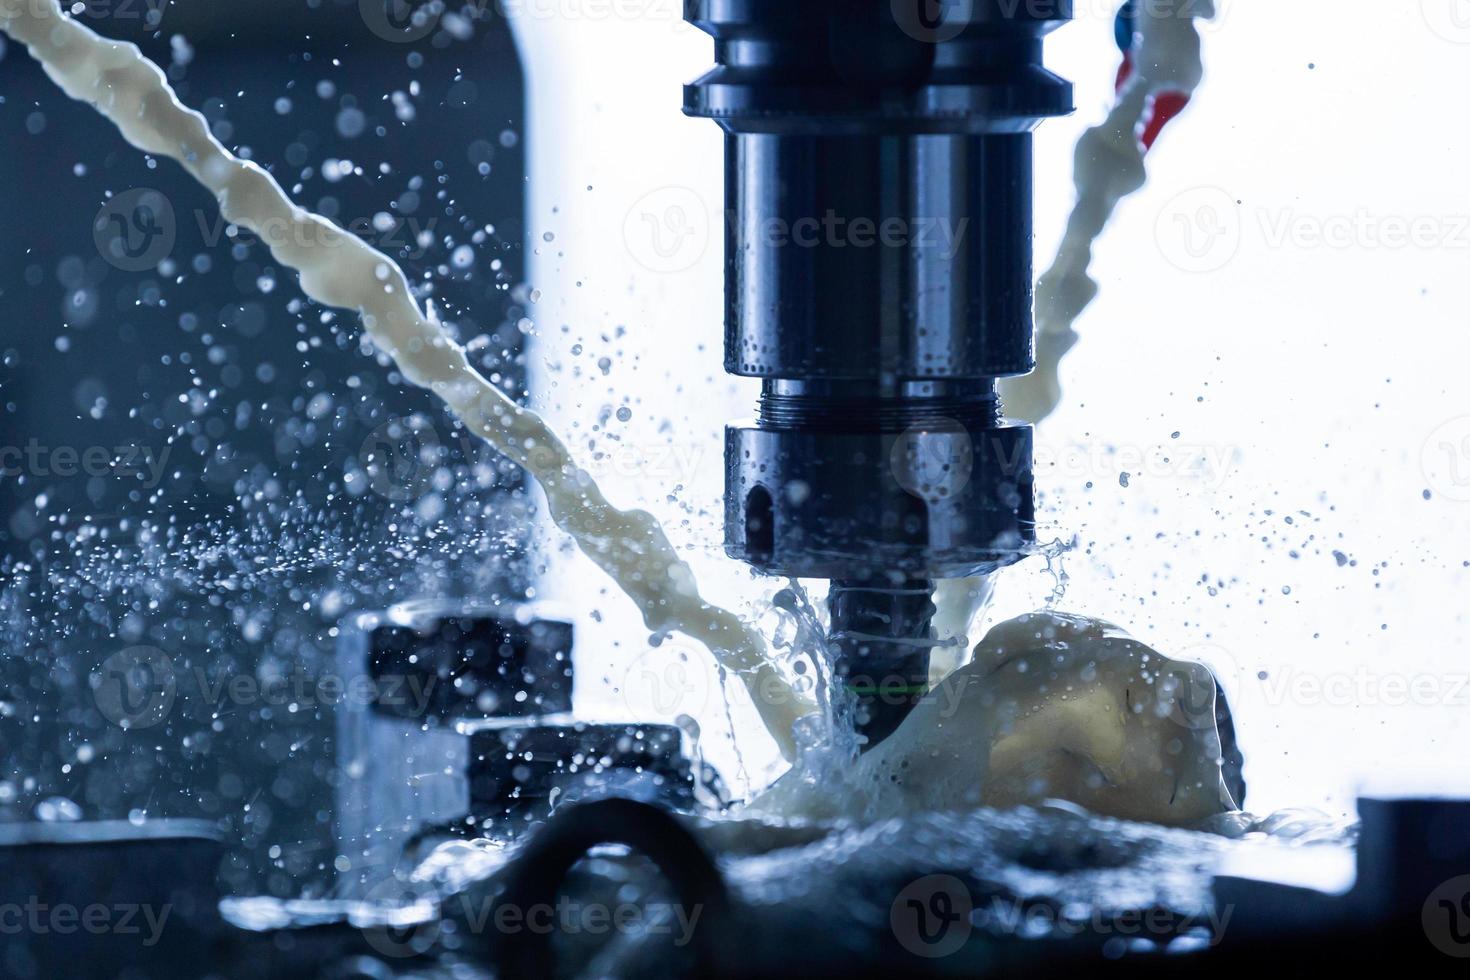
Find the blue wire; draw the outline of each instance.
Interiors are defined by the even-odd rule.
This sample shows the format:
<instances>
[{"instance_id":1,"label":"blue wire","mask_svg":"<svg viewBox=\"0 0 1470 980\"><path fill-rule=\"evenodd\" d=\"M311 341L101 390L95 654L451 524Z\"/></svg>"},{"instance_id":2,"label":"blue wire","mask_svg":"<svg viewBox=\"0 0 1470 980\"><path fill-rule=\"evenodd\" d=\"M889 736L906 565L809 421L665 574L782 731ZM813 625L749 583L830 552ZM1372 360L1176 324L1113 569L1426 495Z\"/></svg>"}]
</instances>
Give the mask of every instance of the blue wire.
<instances>
[{"instance_id":1,"label":"blue wire","mask_svg":"<svg viewBox=\"0 0 1470 980\"><path fill-rule=\"evenodd\" d=\"M1115 21L1115 39L1118 46L1124 54L1130 53L1134 46L1136 30L1136 0L1126 0L1119 12Z\"/></svg>"}]
</instances>

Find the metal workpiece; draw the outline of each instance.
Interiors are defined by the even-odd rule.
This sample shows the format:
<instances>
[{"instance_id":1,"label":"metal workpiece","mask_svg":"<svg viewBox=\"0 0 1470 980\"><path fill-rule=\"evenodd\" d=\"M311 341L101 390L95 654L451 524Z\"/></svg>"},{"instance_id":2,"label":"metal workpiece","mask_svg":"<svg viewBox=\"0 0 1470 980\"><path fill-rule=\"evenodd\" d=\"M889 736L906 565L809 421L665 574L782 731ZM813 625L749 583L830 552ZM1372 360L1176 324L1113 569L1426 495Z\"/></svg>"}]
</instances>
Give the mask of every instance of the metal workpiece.
<instances>
[{"instance_id":1,"label":"metal workpiece","mask_svg":"<svg viewBox=\"0 0 1470 980\"><path fill-rule=\"evenodd\" d=\"M726 793L718 774L700 759L691 757L686 734L673 724L573 722L485 727L471 732L468 767L469 809L475 826L494 836L513 837L544 819L558 807L581 801L619 797L691 812L720 799Z\"/></svg>"},{"instance_id":2,"label":"metal workpiece","mask_svg":"<svg viewBox=\"0 0 1470 980\"><path fill-rule=\"evenodd\" d=\"M370 676L385 688L396 684L402 692L399 697L378 697L373 706L380 712L418 719L521 717L571 711L573 624L529 606L478 609L454 604L408 604L397 607L368 625L367 663Z\"/></svg>"},{"instance_id":3,"label":"metal workpiece","mask_svg":"<svg viewBox=\"0 0 1470 980\"><path fill-rule=\"evenodd\" d=\"M407 846L425 829L451 825L472 810L469 782L471 728L571 721L573 625L548 608L533 604L479 605L464 602L413 600L382 610L352 614L341 624L335 669L346 691L371 693L345 695L337 706L335 748L340 778L336 784L335 833L337 849L352 860L352 871L339 878L343 895L359 895L376 882L375 869L394 866Z\"/></svg>"}]
</instances>

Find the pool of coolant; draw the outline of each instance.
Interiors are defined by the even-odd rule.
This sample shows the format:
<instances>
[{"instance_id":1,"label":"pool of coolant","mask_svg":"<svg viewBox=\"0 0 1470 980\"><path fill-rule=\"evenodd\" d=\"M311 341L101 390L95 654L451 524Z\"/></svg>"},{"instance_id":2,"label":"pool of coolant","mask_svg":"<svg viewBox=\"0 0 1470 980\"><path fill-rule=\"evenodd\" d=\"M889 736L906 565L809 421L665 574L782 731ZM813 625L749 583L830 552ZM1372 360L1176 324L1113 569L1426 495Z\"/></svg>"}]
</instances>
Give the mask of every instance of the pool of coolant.
<instances>
[{"instance_id":1,"label":"pool of coolant","mask_svg":"<svg viewBox=\"0 0 1470 980\"><path fill-rule=\"evenodd\" d=\"M1097 817L1064 803L1035 808L912 815L864 827L782 824L730 819L689 821L716 859L744 927L764 936L819 936L829 954L849 960L880 951L888 939L894 892L922 897L939 890L968 906L965 934L998 942L1106 937L1103 954L1142 953L1186 954L1207 948L1225 933L1235 909L1214 903L1210 880L1216 872L1295 867L1294 884L1341 892L1353 879L1353 828L1310 811L1280 813L1264 821L1235 815L1209 830L1187 831ZM374 902L230 899L222 905L226 921L249 933L337 924L381 938L389 928L397 948L432 949L440 937L464 933L448 947L465 953L517 847L480 839L439 844L392 895ZM621 903L647 903L648 915L673 906L657 879L629 870L623 853L605 849L583 863ZM662 930L652 927L642 939L611 944L599 963L610 970ZM1146 915L1151 924L1146 933L1131 926Z\"/></svg>"}]
</instances>

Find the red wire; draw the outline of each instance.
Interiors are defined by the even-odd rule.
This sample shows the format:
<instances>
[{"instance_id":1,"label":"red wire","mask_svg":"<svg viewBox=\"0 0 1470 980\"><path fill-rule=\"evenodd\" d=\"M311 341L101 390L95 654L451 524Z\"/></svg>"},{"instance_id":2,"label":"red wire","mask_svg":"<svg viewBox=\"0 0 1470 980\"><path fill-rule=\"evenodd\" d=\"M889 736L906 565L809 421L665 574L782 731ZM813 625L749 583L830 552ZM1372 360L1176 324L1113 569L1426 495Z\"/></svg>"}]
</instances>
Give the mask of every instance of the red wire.
<instances>
[{"instance_id":1,"label":"red wire","mask_svg":"<svg viewBox=\"0 0 1470 980\"><path fill-rule=\"evenodd\" d=\"M1125 53L1117 74L1115 86L1115 91L1121 91L1126 83L1132 75L1134 70L1133 58L1131 53Z\"/></svg>"},{"instance_id":2,"label":"red wire","mask_svg":"<svg viewBox=\"0 0 1470 980\"><path fill-rule=\"evenodd\" d=\"M1140 143L1145 151L1150 150L1167 124L1177 117L1190 102L1190 97L1182 91L1166 91L1157 94L1151 99L1146 115L1146 120L1139 134ZM1120 92L1133 75L1135 68L1132 53L1126 53L1117 73L1115 88Z\"/></svg>"},{"instance_id":3,"label":"red wire","mask_svg":"<svg viewBox=\"0 0 1470 980\"><path fill-rule=\"evenodd\" d=\"M1166 91L1158 93L1153 99L1151 107L1152 112L1140 135L1140 140L1146 152L1151 148L1166 125L1181 113L1190 101L1190 96L1180 91Z\"/></svg>"}]
</instances>

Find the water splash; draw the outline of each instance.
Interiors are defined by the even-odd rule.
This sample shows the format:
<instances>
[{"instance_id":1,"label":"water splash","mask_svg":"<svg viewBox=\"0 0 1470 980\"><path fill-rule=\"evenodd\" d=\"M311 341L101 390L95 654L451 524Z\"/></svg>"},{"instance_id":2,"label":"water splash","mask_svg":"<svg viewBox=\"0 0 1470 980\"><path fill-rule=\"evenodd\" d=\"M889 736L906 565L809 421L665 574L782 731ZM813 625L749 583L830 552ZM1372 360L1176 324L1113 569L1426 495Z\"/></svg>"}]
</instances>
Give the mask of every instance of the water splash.
<instances>
[{"instance_id":1,"label":"water splash","mask_svg":"<svg viewBox=\"0 0 1470 980\"><path fill-rule=\"evenodd\" d=\"M1065 560L1067 555L1078 547L1076 536L1066 541L1059 537L1048 542L1032 544L1027 550L1029 555L1037 555L1043 558L1045 562L1044 572L1052 578L1053 586L1043 606L1048 611L1055 610L1065 597L1070 580L1070 576L1066 569Z\"/></svg>"},{"instance_id":2,"label":"water splash","mask_svg":"<svg viewBox=\"0 0 1470 980\"><path fill-rule=\"evenodd\" d=\"M172 158L215 195L224 218L260 236L276 260L299 273L302 291L321 304L358 311L371 341L392 358L408 382L433 390L466 426L530 473L545 491L550 517L635 603L652 633L680 630L709 649L723 667L744 682L768 731L787 758L794 756L792 725L811 709L766 657L762 637L735 615L701 597L691 569L680 557L657 520L646 511L615 508L540 415L516 404L472 365L466 352L432 314L419 309L404 271L389 257L321 216L297 207L266 170L229 152L211 133L205 117L181 105L162 72L132 44L107 40L63 13L56 0L0 7L0 28L23 43L65 93L98 109L140 150Z\"/></svg>"}]
</instances>

